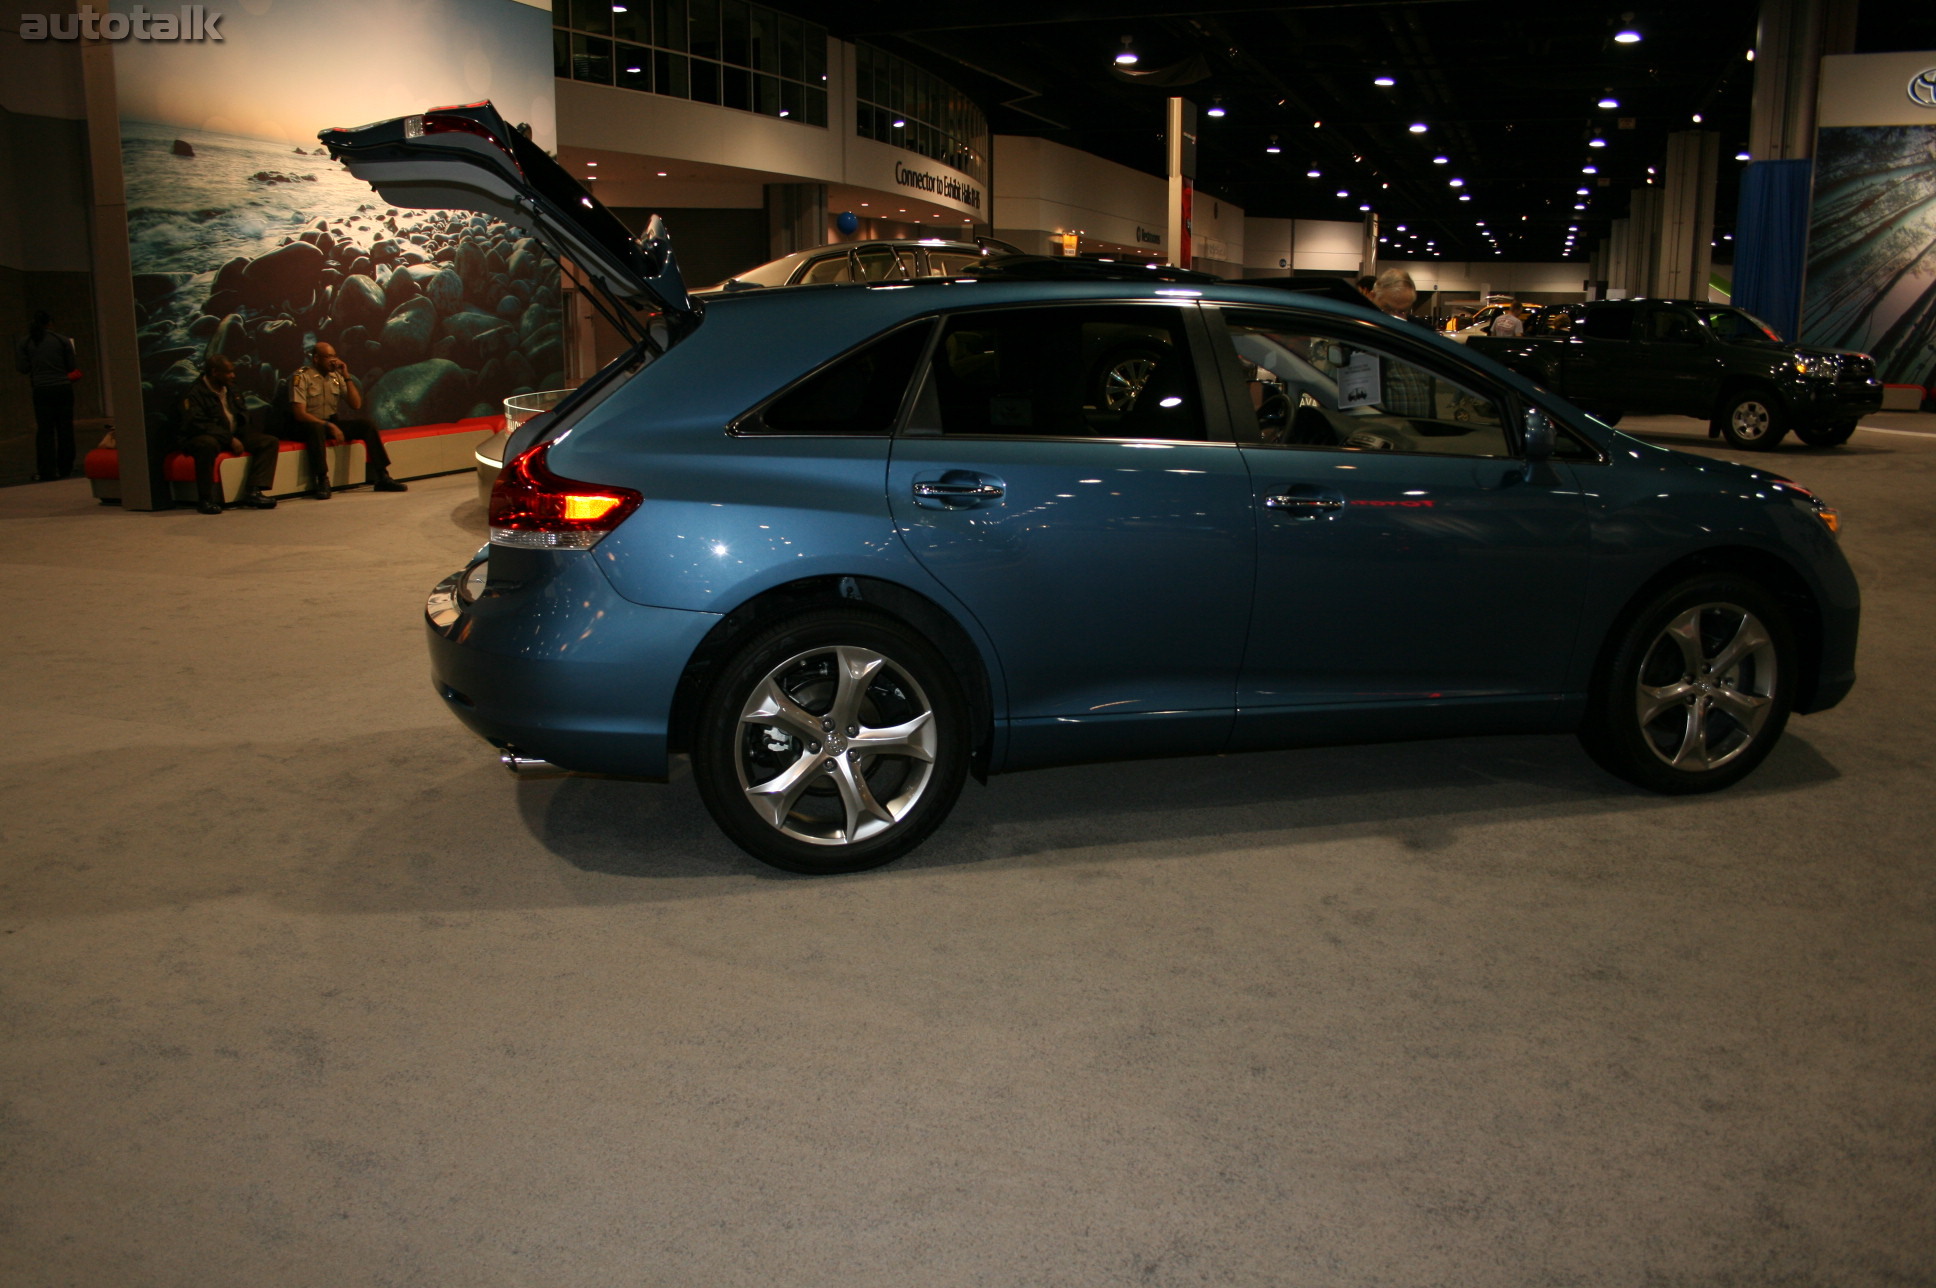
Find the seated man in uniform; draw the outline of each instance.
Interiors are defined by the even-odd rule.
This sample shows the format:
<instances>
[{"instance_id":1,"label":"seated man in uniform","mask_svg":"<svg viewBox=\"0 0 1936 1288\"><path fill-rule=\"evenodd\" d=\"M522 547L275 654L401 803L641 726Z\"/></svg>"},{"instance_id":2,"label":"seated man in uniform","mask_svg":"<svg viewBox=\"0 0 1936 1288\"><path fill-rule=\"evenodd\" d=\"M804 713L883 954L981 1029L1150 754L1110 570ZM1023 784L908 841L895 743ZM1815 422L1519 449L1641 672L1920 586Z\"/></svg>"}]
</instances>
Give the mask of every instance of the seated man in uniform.
<instances>
[{"instance_id":1,"label":"seated man in uniform","mask_svg":"<svg viewBox=\"0 0 1936 1288\"><path fill-rule=\"evenodd\" d=\"M232 390L237 374L232 361L218 353L207 360L202 376L189 389L181 401L177 448L194 458L199 513L210 515L223 513L215 470L216 458L224 452L246 453L252 458L249 474L239 502L244 508L271 509L278 504L263 493L273 483L280 443L274 436L249 427L247 413Z\"/></svg>"},{"instance_id":2,"label":"seated man in uniform","mask_svg":"<svg viewBox=\"0 0 1936 1288\"><path fill-rule=\"evenodd\" d=\"M363 393L332 345L320 341L310 350L310 363L297 371L290 379L289 396L293 422L291 440L304 442L311 486L310 495L318 499L329 499L331 492L326 447L352 439L365 443L367 480L377 492L405 492L408 486L393 479L388 472L389 459L377 428L367 420L349 414L363 411Z\"/></svg>"}]
</instances>

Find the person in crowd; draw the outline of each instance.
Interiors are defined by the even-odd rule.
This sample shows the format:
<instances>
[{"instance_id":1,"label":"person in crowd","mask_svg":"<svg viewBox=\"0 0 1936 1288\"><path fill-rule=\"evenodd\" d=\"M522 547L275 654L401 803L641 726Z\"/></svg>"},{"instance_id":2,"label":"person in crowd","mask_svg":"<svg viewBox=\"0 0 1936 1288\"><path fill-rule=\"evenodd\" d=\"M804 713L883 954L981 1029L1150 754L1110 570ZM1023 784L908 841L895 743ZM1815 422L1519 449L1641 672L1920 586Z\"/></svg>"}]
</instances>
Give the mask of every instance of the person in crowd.
<instances>
[{"instance_id":1,"label":"person in crowd","mask_svg":"<svg viewBox=\"0 0 1936 1288\"><path fill-rule=\"evenodd\" d=\"M1410 310L1418 297L1414 281L1407 271L1399 268L1388 268L1377 274L1369 295L1371 302L1383 313L1410 321Z\"/></svg>"},{"instance_id":2,"label":"person in crowd","mask_svg":"<svg viewBox=\"0 0 1936 1288\"><path fill-rule=\"evenodd\" d=\"M1435 381L1430 375L1406 361L1394 360L1386 363L1382 378L1382 409L1391 414L1410 417L1432 418L1435 414ZM1379 272L1371 294L1372 302L1380 311L1398 319L1411 321L1410 310L1417 297L1415 283L1409 273L1400 268L1389 268Z\"/></svg>"},{"instance_id":3,"label":"person in crowd","mask_svg":"<svg viewBox=\"0 0 1936 1288\"><path fill-rule=\"evenodd\" d=\"M1369 301L1372 297L1372 292L1378 279L1375 275L1367 274L1357 278L1355 284L1358 291Z\"/></svg>"},{"instance_id":4,"label":"person in crowd","mask_svg":"<svg viewBox=\"0 0 1936 1288\"><path fill-rule=\"evenodd\" d=\"M311 481L310 496L327 500L331 495L326 447L353 439L365 445L367 480L377 492L403 492L408 487L389 475L389 459L376 426L357 415L364 407L362 390L330 343L320 342L310 350L310 361L290 378L291 441L303 441Z\"/></svg>"},{"instance_id":5,"label":"person in crowd","mask_svg":"<svg viewBox=\"0 0 1936 1288\"><path fill-rule=\"evenodd\" d=\"M81 377L72 340L52 329L52 315L43 309L34 313L28 334L20 339L16 348L16 366L19 373L29 377L36 428L36 477L43 482L64 478L72 471L75 458L74 421L74 387Z\"/></svg>"},{"instance_id":6,"label":"person in crowd","mask_svg":"<svg viewBox=\"0 0 1936 1288\"><path fill-rule=\"evenodd\" d=\"M1524 335L1524 312L1521 305L1515 303L1509 306L1494 318L1489 333L1492 337L1503 338L1516 338Z\"/></svg>"},{"instance_id":7,"label":"person in crowd","mask_svg":"<svg viewBox=\"0 0 1936 1288\"><path fill-rule=\"evenodd\" d=\"M251 456L251 466L239 504L247 508L272 509L278 503L263 493L272 485L280 447L278 438L248 426L248 416L233 388L237 372L231 360L217 353L206 360L202 376L191 386L181 401L177 447L194 458L199 513L210 515L222 513L215 468L217 457L226 451Z\"/></svg>"}]
</instances>

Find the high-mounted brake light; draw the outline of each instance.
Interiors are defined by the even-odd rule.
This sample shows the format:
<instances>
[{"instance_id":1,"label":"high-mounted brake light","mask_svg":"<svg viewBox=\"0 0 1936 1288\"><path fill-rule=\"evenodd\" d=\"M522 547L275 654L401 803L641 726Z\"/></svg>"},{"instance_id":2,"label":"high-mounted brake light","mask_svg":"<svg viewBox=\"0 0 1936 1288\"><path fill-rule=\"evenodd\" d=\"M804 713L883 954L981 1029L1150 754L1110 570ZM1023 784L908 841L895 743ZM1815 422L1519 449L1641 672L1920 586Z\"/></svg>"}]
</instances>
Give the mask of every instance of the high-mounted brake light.
<instances>
[{"instance_id":1,"label":"high-mounted brake light","mask_svg":"<svg viewBox=\"0 0 1936 1288\"><path fill-rule=\"evenodd\" d=\"M545 462L551 443L543 443L506 462L493 486L489 510L490 540L494 545L543 549L590 549L624 521L642 502L641 494L633 490L566 479L551 473Z\"/></svg>"},{"instance_id":2,"label":"high-mounted brake light","mask_svg":"<svg viewBox=\"0 0 1936 1288\"><path fill-rule=\"evenodd\" d=\"M421 116L421 135L456 133L466 133L482 138L509 156L513 155L510 150L489 128L470 118L464 116L434 111Z\"/></svg>"}]
</instances>

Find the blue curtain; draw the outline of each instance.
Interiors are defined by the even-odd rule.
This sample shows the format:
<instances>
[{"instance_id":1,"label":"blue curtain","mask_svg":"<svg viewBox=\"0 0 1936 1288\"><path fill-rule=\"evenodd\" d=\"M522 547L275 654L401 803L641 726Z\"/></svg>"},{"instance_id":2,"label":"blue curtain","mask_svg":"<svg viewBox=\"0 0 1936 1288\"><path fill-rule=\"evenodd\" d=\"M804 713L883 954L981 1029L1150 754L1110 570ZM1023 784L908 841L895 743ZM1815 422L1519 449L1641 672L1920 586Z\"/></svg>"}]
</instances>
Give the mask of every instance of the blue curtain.
<instances>
[{"instance_id":1,"label":"blue curtain","mask_svg":"<svg viewBox=\"0 0 1936 1288\"><path fill-rule=\"evenodd\" d=\"M1812 162L1806 159L1755 162L1749 166L1742 179L1736 235L1732 302L1765 320L1790 341L1798 336L1809 220Z\"/></svg>"}]
</instances>

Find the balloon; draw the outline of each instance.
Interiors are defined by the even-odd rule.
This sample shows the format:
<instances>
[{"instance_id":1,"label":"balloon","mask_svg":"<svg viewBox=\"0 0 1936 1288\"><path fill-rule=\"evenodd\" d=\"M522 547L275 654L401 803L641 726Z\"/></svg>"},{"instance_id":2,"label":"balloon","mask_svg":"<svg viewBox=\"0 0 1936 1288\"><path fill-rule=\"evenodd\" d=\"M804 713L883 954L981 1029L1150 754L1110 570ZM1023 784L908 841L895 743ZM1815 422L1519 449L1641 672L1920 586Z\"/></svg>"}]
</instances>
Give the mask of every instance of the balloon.
<instances>
[{"instance_id":1,"label":"balloon","mask_svg":"<svg viewBox=\"0 0 1936 1288\"><path fill-rule=\"evenodd\" d=\"M837 216L836 225L839 231L843 234L850 235L856 232L859 226L859 219L853 211L844 211Z\"/></svg>"}]
</instances>

